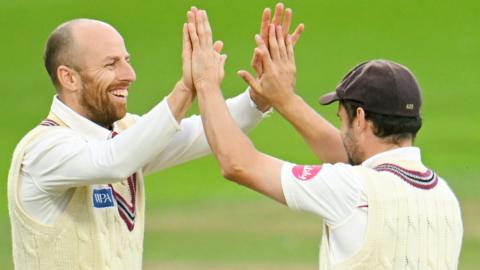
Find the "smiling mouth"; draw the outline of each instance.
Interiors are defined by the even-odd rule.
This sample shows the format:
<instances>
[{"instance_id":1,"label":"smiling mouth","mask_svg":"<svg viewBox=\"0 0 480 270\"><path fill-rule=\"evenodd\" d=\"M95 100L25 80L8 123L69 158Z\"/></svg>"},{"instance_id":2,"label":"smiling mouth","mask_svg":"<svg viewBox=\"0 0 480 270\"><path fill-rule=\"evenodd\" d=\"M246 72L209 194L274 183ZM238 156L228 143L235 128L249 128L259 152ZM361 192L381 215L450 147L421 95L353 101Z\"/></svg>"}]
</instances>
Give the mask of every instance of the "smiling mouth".
<instances>
[{"instance_id":1,"label":"smiling mouth","mask_svg":"<svg viewBox=\"0 0 480 270\"><path fill-rule=\"evenodd\" d=\"M116 89L118 90L113 90L109 92L112 95L119 98L127 98L128 96L128 90L126 89Z\"/></svg>"}]
</instances>

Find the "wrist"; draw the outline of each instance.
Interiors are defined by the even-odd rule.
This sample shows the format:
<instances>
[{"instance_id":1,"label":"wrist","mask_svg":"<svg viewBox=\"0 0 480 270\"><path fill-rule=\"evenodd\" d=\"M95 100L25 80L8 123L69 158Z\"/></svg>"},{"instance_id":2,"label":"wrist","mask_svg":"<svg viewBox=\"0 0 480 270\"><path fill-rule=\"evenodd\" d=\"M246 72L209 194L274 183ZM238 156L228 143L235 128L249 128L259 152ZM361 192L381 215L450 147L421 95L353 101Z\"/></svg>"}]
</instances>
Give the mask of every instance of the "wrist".
<instances>
[{"instance_id":1,"label":"wrist","mask_svg":"<svg viewBox=\"0 0 480 270\"><path fill-rule=\"evenodd\" d=\"M292 93L284 97L273 102L272 101L273 106L278 112L282 114L286 114L290 112L294 112L296 107L296 105L295 105L297 102L302 100L302 98L293 92Z\"/></svg>"},{"instance_id":2,"label":"wrist","mask_svg":"<svg viewBox=\"0 0 480 270\"><path fill-rule=\"evenodd\" d=\"M196 94L195 90L191 88L188 87L183 80L183 78L176 83L175 88L174 88L177 93L190 97L191 101L192 100L195 98Z\"/></svg>"},{"instance_id":3,"label":"wrist","mask_svg":"<svg viewBox=\"0 0 480 270\"><path fill-rule=\"evenodd\" d=\"M221 89L220 88L220 84L219 83L215 83L213 80L205 79L201 79L194 82L195 87L198 92L212 91Z\"/></svg>"},{"instance_id":4,"label":"wrist","mask_svg":"<svg viewBox=\"0 0 480 270\"><path fill-rule=\"evenodd\" d=\"M179 90L181 90L187 92L194 92L193 85L190 87L187 86L187 82L186 84L183 78L181 79L176 83L175 88Z\"/></svg>"},{"instance_id":5,"label":"wrist","mask_svg":"<svg viewBox=\"0 0 480 270\"><path fill-rule=\"evenodd\" d=\"M251 105L261 112L264 113L268 112L272 107L268 102L266 99L264 99L260 96L250 87L248 89L248 94L250 99Z\"/></svg>"}]
</instances>

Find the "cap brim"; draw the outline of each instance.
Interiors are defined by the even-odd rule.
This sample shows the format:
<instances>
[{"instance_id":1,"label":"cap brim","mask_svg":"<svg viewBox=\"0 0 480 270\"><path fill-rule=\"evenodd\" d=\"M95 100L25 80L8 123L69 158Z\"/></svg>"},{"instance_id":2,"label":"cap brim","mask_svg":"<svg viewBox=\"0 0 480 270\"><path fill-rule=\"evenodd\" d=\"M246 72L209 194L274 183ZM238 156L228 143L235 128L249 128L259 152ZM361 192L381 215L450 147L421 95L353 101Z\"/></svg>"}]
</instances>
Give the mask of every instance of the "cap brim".
<instances>
[{"instance_id":1,"label":"cap brim","mask_svg":"<svg viewBox=\"0 0 480 270\"><path fill-rule=\"evenodd\" d=\"M339 100L341 100L340 99L335 91L328 93L324 95L319 99L319 103L322 105L327 105Z\"/></svg>"}]
</instances>

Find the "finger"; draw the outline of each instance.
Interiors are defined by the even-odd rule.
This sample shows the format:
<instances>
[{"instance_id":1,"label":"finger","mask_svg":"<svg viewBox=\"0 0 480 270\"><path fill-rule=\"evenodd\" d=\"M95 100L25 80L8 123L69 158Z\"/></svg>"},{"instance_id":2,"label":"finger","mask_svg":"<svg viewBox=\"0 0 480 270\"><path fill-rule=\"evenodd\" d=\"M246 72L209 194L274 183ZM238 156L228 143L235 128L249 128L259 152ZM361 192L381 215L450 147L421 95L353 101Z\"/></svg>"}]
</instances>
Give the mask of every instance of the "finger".
<instances>
[{"instance_id":1,"label":"finger","mask_svg":"<svg viewBox=\"0 0 480 270\"><path fill-rule=\"evenodd\" d=\"M223 74L224 70L224 66L227 58L227 55L226 54L222 54L221 57L220 64L220 68Z\"/></svg>"},{"instance_id":2,"label":"finger","mask_svg":"<svg viewBox=\"0 0 480 270\"><path fill-rule=\"evenodd\" d=\"M187 14L188 23L196 24L195 23L195 12L193 11L188 11ZM193 10L193 7L192 8Z\"/></svg>"},{"instance_id":3,"label":"finger","mask_svg":"<svg viewBox=\"0 0 480 270\"><path fill-rule=\"evenodd\" d=\"M260 90L259 83L249 72L244 70L241 70L236 73L253 89L251 90L253 90L257 92Z\"/></svg>"},{"instance_id":4,"label":"finger","mask_svg":"<svg viewBox=\"0 0 480 270\"><path fill-rule=\"evenodd\" d=\"M262 65L263 69L264 72L270 69L270 68L272 64L272 58L270 52L265 43L260 37L259 35L256 35L257 49L256 47L254 53L258 55L261 60Z\"/></svg>"},{"instance_id":5,"label":"finger","mask_svg":"<svg viewBox=\"0 0 480 270\"><path fill-rule=\"evenodd\" d=\"M286 45L287 55L288 59L294 63L295 63L294 52L292 40L291 36L288 36L286 40Z\"/></svg>"},{"instance_id":6,"label":"finger","mask_svg":"<svg viewBox=\"0 0 480 270\"><path fill-rule=\"evenodd\" d=\"M188 23L193 25L196 33L197 45L199 45L200 40L198 35L198 31L197 20L199 17L199 10L194 6L193 5L188 13L187 11L188 19ZM192 41L192 37L190 33L190 28L189 31L190 38ZM189 28L188 24L187 23L187 28ZM193 41L192 43L192 48L193 46Z\"/></svg>"},{"instance_id":7,"label":"finger","mask_svg":"<svg viewBox=\"0 0 480 270\"><path fill-rule=\"evenodd\" d=\"M274 24L270 24L269 31L269 49L271 57L273 60L281 58L280 57L280 55L277 41L275 31L276 33Z\"/></svg>"},{"instance_id":8,"label":"finger","mask_svg":"<svg viewBox=\"0 0 480 270\"><path fill-rule=\"evenodd\" d=\"M269 54L268 51L264 45L263 49L257 48L255 48L254 53L258 55L257 57L260 59L262 67L262 72L264 73L270 71L273 64Z\"/></svg>"},{"instance_id":9,"label":"finger","mask_svg":"<svg viewBox=\"0 0 480 270\"><path fill-rule=\"evenodd\" d=\"M262 63L263 71L265 71L270 67L272 63L272 59L269 50L264 42L259 35L256 35L255 37L257 45L257 48L254 49L254 54L257 54Z\"/></svg>"},{"instance_id":10,"label":"finger","mask_svg":"<svg viewBox=\"0 0 480 270\"><path fill-rule=\"evenodd\" d=\"M257 75L257 77L261 77L261 76L263 73L263 68L261 55L258 52L257 54L257 50L254 50L253 58L252 61L251 65L254 70L256 71Z\"/></svg>"},{"instance_id":11,"label":"finger","mask_svg":"<svg viewBox=\"0 0 480 270\"><path fill-rule=\"evenodd\" d=\"M283 3L278 3L275 7L275 11L274 16L272 21L272 25L273 23L276 27L276 25L280 25L281 20L283 13L284 6Z\"/></svg>"},{"instance_id":12,"label":"finger","mask_svg":"<svg viewBox=\"0 0 480 270\"><path fill-rule=\"evenodd\" d=\"M203 22L206 35L207 39L207 45L210 46L212 45L212 32L208 17L207 13L204 9L203 11L203 15L204 14L203 18Z\"/></svg>"},{"instance_id":13,"label":"finger","mask_svg":"<svg viewBox=\"0 0 480 270\"><path fill-rule=\"evenodd\" d=\"M194 24L195 24L195 19L197 15L198 17L198 9L194 6L192 6L190 10L190 11L187 12L188 18L189 19L188 22Z\"/></svg>"},{"instance_id":14,"label":"finger","mask_svg":"<svg viewBox=\"0 0 480 270\"><path fill-rule=\"evenodd\" d=\"M268 40L268 30L270 22L270 16L271 12L269 8L265 8L263 13L262 18L260 30L260 35L263 40Z\"/></svg>"},{"instance_id":15,"label":"finger","mask_svg":"<svg viewBox=\"0 0 480 270\"><path fill-rule=\"evenodd\" d=\"M292 45L295 46L296 42L300 39L302 32L303 34L304 28L304 24L299 24L295 30L292 34L291 37L292 41Z\"/></svg>"},{"instance_id":16,"label":"finger","mask_svg":"<svg viewBox=\"0 0 480 270\"><path fill-rule=\"evenodd\" d=\"M199 10L196 15L195 18L195 24L197 35L198 35L199 43L200 46L206 46L205 29L204 30L203 19L203 14L202 10Z\"/></svg>"},{"instance_id":17,"label":"finger","mask_svg":"<svg viewBox=\"0 0 480 270\"><path fill-rule=\"evenodd\" d=\"M223 80L225 72L224 69L225 62L227 58L227 55L225 54L217 56L220 57L218 67L218 71L220 82Z\"/></svg>"},{"instance_id":18,"label":"finger","mask_svg":"<svg viewBox=\"0 0 480 270\"><path fill-rule=\"evenodd\" d=\"M292 10L289 8L288 7L285 11L283 24L282 28L284 32L284 38L286 38L289 32L290 27L292 18Z\"/></svg>"},{"instance_id":19,"label":"finger","mask_svg":"<svg viewBox=\"0 0 480 270\"><path fill-rule=\"evenodd\" d=\"M213 49L218 53L220 53L223 48L224 45L222 41L215 41L215 43L213 45Z\"/></svg>"},{"instance_id":20,"label":"finger","mask_svg":"<svg viewBox=\"0 0 480 270\"><path fill-rule=\"evenodd\" d=\"M197 49L199 46L199 40L198 36L196 32L196 28L194 24L190 23L187 24L187 25L191 42L193 49Z\"/></svg>"},{"instance_id":21,"label":"finger","mask_svg":"<svg viewBox=\"0 0 480 270\"><path fill-rule=\"evenodd\" d=\"M183 28L183 47L182 54L184 58L187 57L189 57L191 55L192 47L190 38L188 30L188 27L186 23L184 23Z\"/></svg>"},{"instance_id":22,"label":"finger","mask_svg":"<svg viewBox=\"0 0 480 270\"><path fill-rule=\"evenodd\" d=\"M278 26L276 26L275 32L279 50L279 54L282 59L286 59L287 57L287 55L285 41L283 33L282 28L279 24Z\"/></svg>"}]
</instances>

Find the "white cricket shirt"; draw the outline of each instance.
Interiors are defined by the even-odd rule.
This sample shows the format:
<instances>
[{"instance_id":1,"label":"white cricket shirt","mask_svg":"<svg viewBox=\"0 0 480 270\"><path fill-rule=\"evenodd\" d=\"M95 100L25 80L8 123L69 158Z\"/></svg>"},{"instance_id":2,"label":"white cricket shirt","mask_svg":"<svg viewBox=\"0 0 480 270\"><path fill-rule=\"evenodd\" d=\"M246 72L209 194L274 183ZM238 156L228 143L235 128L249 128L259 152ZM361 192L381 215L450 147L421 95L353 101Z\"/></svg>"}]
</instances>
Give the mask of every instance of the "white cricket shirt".
<instances>
[{"instance_id":1,"label":"white cricket shirt","mask_svg":"<svg viewBox=\"0 0 480 270\"><path fill-rule=\"evenodd\" d=\"M310 212L321 217L330 230L329 241L331 249L331 263L337 264L352 256L361 246L365 238L368 212L368 200L362 176L356 173L353 166L344 163L316 165L308 166L285 163L282 168L281 177L282 188L289 208ZM402 147L372 156L360 165L369 168L375 166L378 160L388 160L394 163L399 160L415 161L421 164L420 149L415 147Z\"/></svg>"},{"instance_id":2,"label":"white cricket shirt","mask_svg":"<svg viewBox=\"0 0 480 270\"><path fill-rule=\"evenodd\" d=\"M143 116L128 115L136 120L135 125L111 139L112 131L102 127L81 116L64 104L55 95L50 110L70 128L58 128L40 141L36 143L26 152L22 165L19 198L23 207L28 214L39 222L45 224L52 224L63 211L71 198L75 187L119 182L138 170L142 170L144 175L211 153L204 133L201 118L197 115L183 119L179 125L173 116L165 99ZM234 120L245 133L253 128L265 115L256 109L247 91L234 98L227 100L227 105Z\"/></svg>"}]
</instances>

